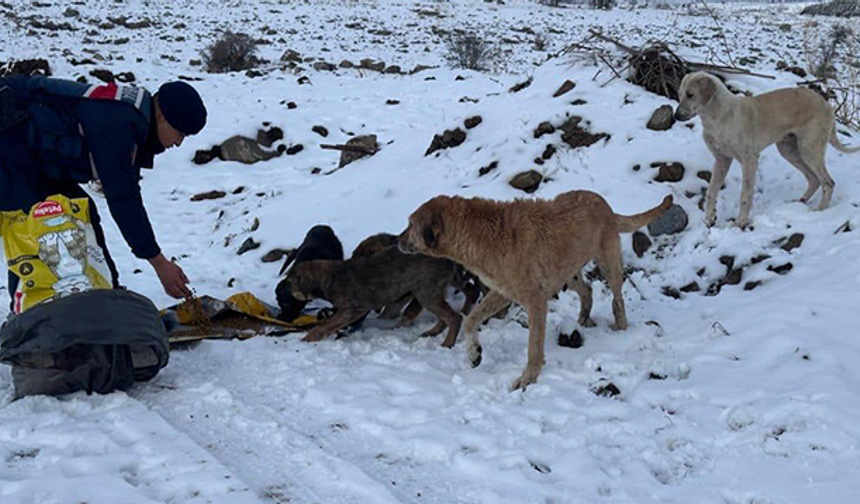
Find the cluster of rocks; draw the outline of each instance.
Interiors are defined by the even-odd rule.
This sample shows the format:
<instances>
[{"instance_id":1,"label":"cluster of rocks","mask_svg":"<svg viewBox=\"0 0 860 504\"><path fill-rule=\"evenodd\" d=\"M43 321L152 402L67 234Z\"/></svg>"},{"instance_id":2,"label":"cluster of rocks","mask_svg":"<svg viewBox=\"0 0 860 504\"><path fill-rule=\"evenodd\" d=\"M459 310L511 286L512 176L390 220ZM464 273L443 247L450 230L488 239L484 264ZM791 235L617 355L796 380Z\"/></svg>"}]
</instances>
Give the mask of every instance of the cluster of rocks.
<instances>
[{"instance_id":1,"label":"cluster of rocks","mask_svg":"<svg viewBox=\"0 0 860 504\"><path fill-rule=\"evenodd\" d=\"M281 56L280 61L287 67L295 71L299 70L303 64L311 66L314 70L321 71L335 71L338 69L353 69L378 72L383 74L400 75L412 75L428 69L437 68L432 66L418 65L411 70L406 70L395 64L387 64L383 61L370 58L366 58L362 59L357 63L345 59L337 64L312 57L304 57L295 50L288 49Z\"/></svg>"},{"instance_id":2,"label":"cluster of rocks","mask_svg":"<svg viewBox=\"0 0 860 504\"><path fill-rule=\"evenodd\" d=\"M690 293L703 292L708 296L716 296L726 286L741 285L745 272L754 266L771 259L771 255L763 252L750 259L749 263L737 264L736 257L729 255L720 256L719 262L725 269L724 274L718 279L712 282L704 289L697 280L678 288L671 286L664 286L661 291L665 295L679 300L683 293ZM774 242L773 246L789 253L800 246L804 240L804 235L800 233L795 233L789 236L784 237ZM779 263L770 262L765 270L777 275L785 275L793 269L793 263L789 262ZM743 289L748 292L762 285L762 280L745 281ZM706 268L700 268L696 274L700 277L705 277Z\"/></svg>"},{"instance_id":3,"label":"cluster of rocks","mask_svg":"<svg viewBox=\"0 0 860 504\"><path fill-rule=\"evenodd\" d=\"M460 145L467 139L467 132L458 127L450 130L446 130L441 134L434 135L430 145L423 155L427 156L439 150L452 148ZM483 121L482 116L473 116L464 120L464 129L470 130L480 125Z\"/></svg>"}]
</instances>

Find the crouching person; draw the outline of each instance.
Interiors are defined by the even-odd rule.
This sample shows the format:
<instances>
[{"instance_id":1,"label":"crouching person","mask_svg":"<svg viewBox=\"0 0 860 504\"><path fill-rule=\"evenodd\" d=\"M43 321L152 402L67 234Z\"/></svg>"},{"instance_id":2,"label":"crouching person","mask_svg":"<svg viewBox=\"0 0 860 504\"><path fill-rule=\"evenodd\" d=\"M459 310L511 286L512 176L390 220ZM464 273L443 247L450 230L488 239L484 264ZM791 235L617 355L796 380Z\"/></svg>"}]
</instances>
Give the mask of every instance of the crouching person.
<instances>
[{"instance_id":1,"label":"crouching person","mask_svg":"<svg viewBox=\"0 0 860 504\"><path fill-rule=\"evenodd\" d=\"M141 168L152 168L154 155L181 144L186 136L199 132L205 124L206 112L199 95L187 83L167 83L153 96L141 88L114 85L89 85L57 79L17 76L0 78L0 230L8 271L12 316L0 329L0 361L12 364L17 397L34 393L57 394L80 390L104 393L129 387L135 380L151 377L167 362L166 333L157 311L149 300L120 288L118 273L108 251L96 208L80 184L100 180L110 212L135 256L149 261L168 295L178 298L189 296L188 280L181 268L162 255L143 205L139 184Z\"/></svg>"}]
</instances>

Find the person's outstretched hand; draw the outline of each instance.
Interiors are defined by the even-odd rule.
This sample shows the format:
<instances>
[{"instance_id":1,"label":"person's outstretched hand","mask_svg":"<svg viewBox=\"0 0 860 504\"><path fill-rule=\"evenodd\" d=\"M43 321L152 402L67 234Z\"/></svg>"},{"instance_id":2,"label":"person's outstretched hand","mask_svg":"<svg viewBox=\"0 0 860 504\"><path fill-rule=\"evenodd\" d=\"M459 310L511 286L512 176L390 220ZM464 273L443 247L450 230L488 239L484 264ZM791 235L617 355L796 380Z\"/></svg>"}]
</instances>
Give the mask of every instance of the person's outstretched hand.
<instances>
[{"instance_id":1,"label":"person's outstretched hand","mask_svg":"<svg viewBox=\"0 0 860 504\"><path fill-rule=\"evenodd\" d=\"M193 296L187 285L189 281L180 266L166 259L163 254L159 255L149 260L155 271L166 293L172 297L178 299L183 299Z\"/></svg>"}]
</instances>

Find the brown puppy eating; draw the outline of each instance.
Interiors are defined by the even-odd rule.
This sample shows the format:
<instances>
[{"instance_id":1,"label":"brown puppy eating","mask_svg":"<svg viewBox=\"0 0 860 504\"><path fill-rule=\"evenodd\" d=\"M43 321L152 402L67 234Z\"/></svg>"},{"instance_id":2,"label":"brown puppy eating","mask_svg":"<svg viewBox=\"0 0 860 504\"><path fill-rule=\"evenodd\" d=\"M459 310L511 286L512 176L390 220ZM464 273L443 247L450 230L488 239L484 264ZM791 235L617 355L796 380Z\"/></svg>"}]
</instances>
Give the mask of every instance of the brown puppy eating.
<instances>
[{"instance_id":1,"label":"brown puppy eating","mask_svg":"<svg viewBox=\"0 0 860 504\"><path fill-rule=\"evenodd\" d=\"M478 276L491 290L466 319L467 352L473 367L481 363L481 349L476 330L484 321L513 300L527 309L529 320L528 363L521 376L513 382L512 389L523 388L536 381L544 362L544 345L548 300L567 283L579 294L581 302L579 323L586 326L595 325L591 319L592 295L591 287L583 281L580 271L585 264L594 258L607 279L613 294L614 330L624 330L628 326L621 290L623 279L619 233L633 231L656 219L672 206L672 196L667 196L660 205L646 212L631 216L616 215L601 195L588 191L570 191L550 200L518 200L506 202L483 199L440 196L427 201L410 216L408 229L401 235L398 245L403 252L424 254L456 261Z\"/></svg>"},{"instance_id":2,"label":"brown puppy eating","mask_svg":"<svg viewBox=\"0 0 860 504\"><path fill-rule=\"evenodd\" d=\"M410 295L439 319L437 324L421 336L436 336L447 326L448 334L442 345L449 348L455 344L462 318L445 300L446 287L453 282L458 268L453 262L420 255L409 255L401 253L395 245L373 255L342 261L316 260L295 265L284 281L291 294L299 300L308 301L319 298L329 301L335 307L335 314L329 319L309 331L302 341L317 341L361 318L370 311L390 304Z\"/></svg>"}]
</instances>

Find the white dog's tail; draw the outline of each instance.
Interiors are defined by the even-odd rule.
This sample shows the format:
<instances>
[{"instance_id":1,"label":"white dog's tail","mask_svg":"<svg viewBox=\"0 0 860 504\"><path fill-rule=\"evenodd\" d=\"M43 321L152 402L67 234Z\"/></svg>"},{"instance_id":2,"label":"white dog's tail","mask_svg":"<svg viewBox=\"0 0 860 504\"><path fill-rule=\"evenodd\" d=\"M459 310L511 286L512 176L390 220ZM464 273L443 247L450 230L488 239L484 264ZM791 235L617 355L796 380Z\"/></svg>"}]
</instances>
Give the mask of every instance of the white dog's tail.
<instances>
[{"instance_id":1,"label":"white dog's tail","mask_svg":"<svg viewBox=\"0 0 860 504\"><path fill-rule=\"evenodd\" d=\"M851 148L847 147L843 145L838 137L836 126L835 125L831 131L830 140L830 144L839 151L843 153L849 154L854 153L860 151L860 146Z\"/></svg>"},{"instance_id":2,"label":"white dog's tail","mask_svg":"<svg viewBox=\"0 0 860 504\"><path fill-rule=\"evenodd\" d=\"M669 195L664 198L661 204L645 212L633 215L627 216L615 214L615 217L619 232L624 233L631 233L657 219L672 207L673 201L673 197Z\"/></svg>"}]
</instances>

